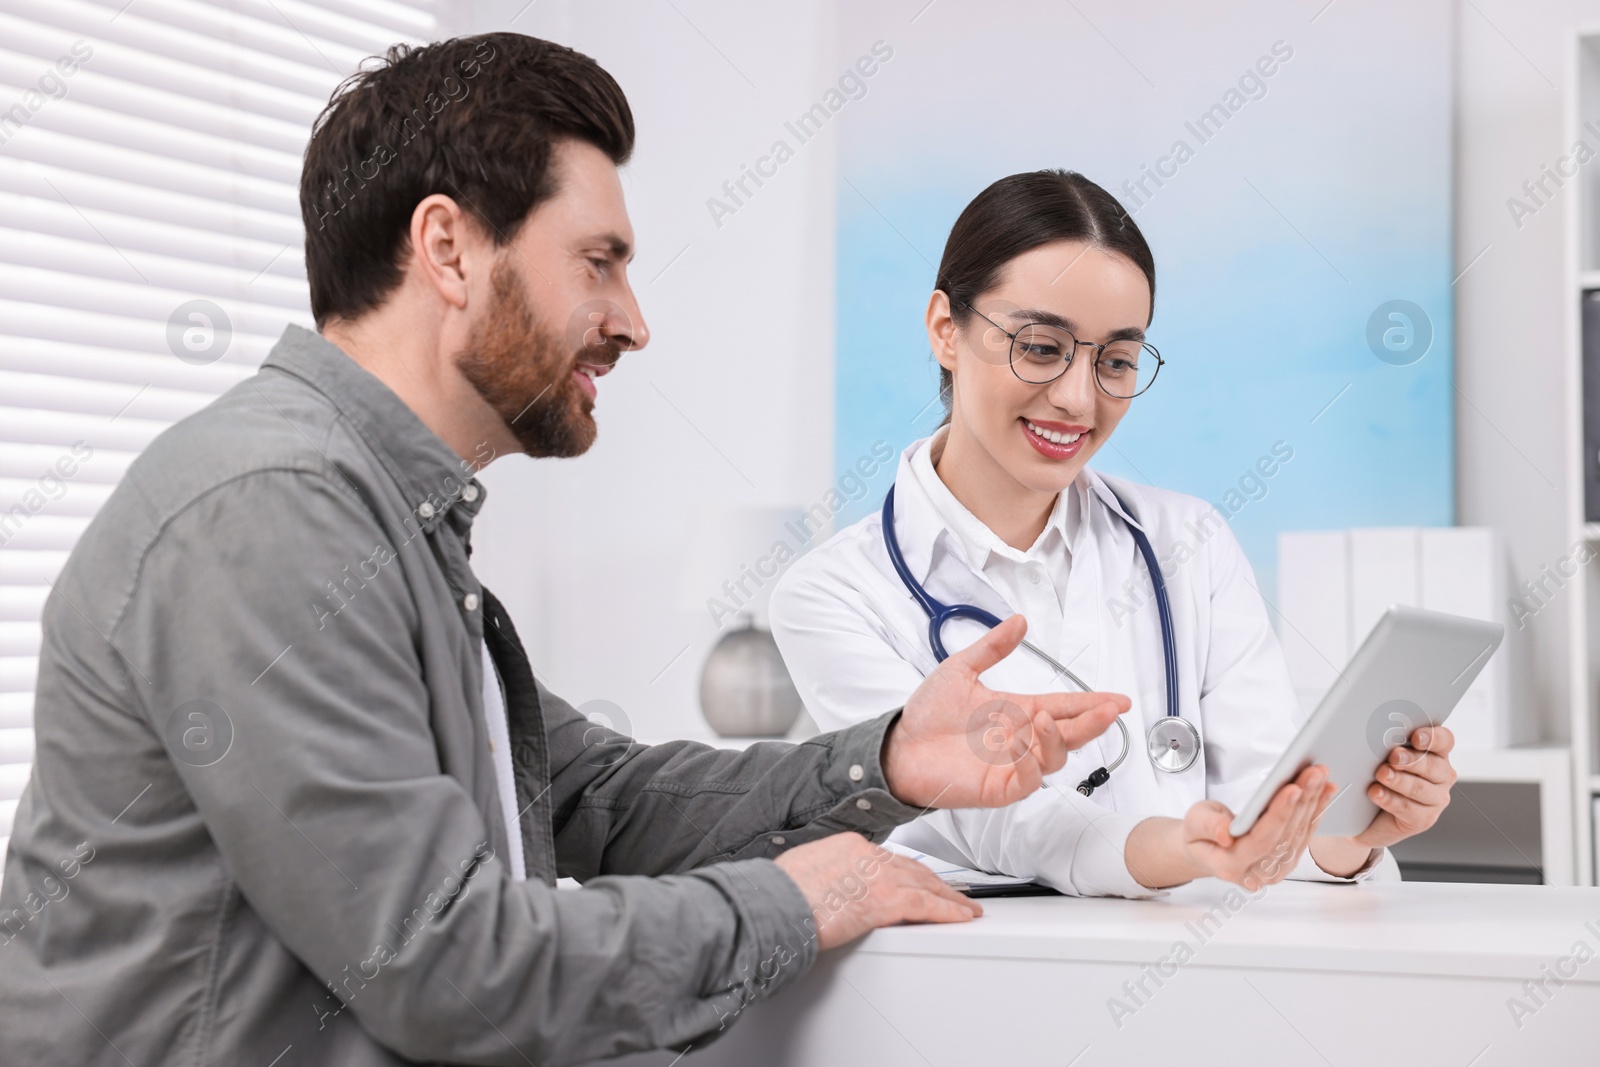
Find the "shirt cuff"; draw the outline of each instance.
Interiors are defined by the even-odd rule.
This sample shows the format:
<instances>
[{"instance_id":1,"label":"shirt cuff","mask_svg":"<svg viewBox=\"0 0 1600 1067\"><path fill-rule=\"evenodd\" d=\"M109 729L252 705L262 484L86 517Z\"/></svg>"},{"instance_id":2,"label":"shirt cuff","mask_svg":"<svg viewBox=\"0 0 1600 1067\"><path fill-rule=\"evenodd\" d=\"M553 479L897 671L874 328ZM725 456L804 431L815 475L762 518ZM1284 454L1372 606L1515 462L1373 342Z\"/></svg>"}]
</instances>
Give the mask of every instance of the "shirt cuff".
<instances>
[{"instance_id":1,"label":"shirt cuff","mask_svg":"<svg viewBox=\"0 0 1600 1067\"><path fill-rule=\"evenodd\" d=\"M821 783L828 792L839 798L832 806L817 814L815 821L823 823L830 832L855 831L880 844L895 827L926 813L927 809L904 804L890 793L881 760L885 737L900 716L897 710L846 728L810 739L802 744L828 746L832 755L821 767Z\"/></svg>"},{"instance_id":2,"label":"shirt cuff","mask_svg":"<svg viewBox=\"0 0 1600 1067\"><path fill-rule=\"evenodd\" d=\"M1357 883L1369 880L1388 851L1384 848L1373 848L1364 864L1349 876L1340 876L1326 872L1317 863L1308 847L1288 877L1293 880L1340 883Z\"/></svg>"}]
</instances>

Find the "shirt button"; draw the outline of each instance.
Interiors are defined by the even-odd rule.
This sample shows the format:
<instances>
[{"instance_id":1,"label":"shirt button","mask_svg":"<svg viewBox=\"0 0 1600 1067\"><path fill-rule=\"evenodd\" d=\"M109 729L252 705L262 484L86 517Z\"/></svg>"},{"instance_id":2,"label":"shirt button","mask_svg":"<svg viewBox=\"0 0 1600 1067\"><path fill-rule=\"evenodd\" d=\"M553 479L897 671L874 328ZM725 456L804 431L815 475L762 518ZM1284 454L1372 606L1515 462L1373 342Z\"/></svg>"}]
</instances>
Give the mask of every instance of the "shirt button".
<instances>
[{"instance_id":1,"label":"shirt button","mask_svg":"<svg viewBox=\"0 0 1600 1067\"><path fill-rule=\"evenodd\" d=\"M772 845L781 846L786 843L786 838L782 835L774 835L770 839Z\"/></svg>"},{"instance_id":2,"label":"shirt button","mask_svg":"<svg viewBox=\"0 0 1600 1067\"><path fill-rule=\"evenodd\" d=\"M1036 585L1040 584L1041 580L1041 576L1037 568L1038 567L1030 567L1029 572L1029 580Z\"/></svg>"},{"instance_id":3,"label":"shirt button","mask_svg":"<svg viewBox=\"0 0 1600 1067\"><path fill-rule=\"evenodd\" d=\"M848 777L853 781L861 781L864 777L864 768L859 764L855 764L850 767L848 771Z\"/></svg>"},{"instance_id":4,"label":"shirt button","mask_svg":"<svg viewBox=\"0 0 1600 1067\"><path fill-rule=\"evenodd\" d=\"M856 805L858 809L865 811L871 810L872 806L870 800L863 798L856 799Z\"/></svg>"},{"instance_id":5,"label":"shirt button","mask_svg":"<svg viewBox=\"0 0 1600 1067\"><path fill-rule=\"evenodd\" d=\"M479 490L477 486L468 483L462 491L462 498L469 503L475 501L479 495Z\"/></svg>"},{"instance_id":6,"label":"shirt button","mask_svg":"<svg viewBox=\"0 0 1600 1067\"><path fill-rule=\"evenodd\" d=\"M435 509L431 503L424 501L417 507L417 514L425 520L430 518L435 514Z\"/></svg>"},{"instance_id":7,"label":"shirt button","mask_svg":"<svg viewBox=\"0 0 1600 1067\"><path fill-rule=\"evenodd\" d=\"M462 605L465 610L469 611L477 611L479 604L479 596L474 593L467 593L462 600Z\"/></svg>"}]
</instances>

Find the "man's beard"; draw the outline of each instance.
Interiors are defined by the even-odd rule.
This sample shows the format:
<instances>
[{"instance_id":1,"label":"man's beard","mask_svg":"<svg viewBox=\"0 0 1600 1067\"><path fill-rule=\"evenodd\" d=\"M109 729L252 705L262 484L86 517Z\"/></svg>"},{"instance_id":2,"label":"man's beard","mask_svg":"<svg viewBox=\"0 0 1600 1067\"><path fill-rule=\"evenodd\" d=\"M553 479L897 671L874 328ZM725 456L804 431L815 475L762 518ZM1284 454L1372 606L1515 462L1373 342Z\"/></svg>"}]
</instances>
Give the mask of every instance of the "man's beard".
<instances>
[{"instance_id":1,"label":"man's beard","mask_svg":"<svg viewBox=\"0 0 1600 1067\"><path fill-rule=\"evenodd\" d=\"M569 351L556 331L536 319L518 271L504 259L492 271L494 301L488 315L473 327L466 349L456 360L460 372L505 423L527 455L538 457L575 457L589 450L598 434L591 412L595 403L572 375L578 360L601 366L613 364L621 352L614 342L585 346L576 353Z\"/></svg>"}]
</instances>

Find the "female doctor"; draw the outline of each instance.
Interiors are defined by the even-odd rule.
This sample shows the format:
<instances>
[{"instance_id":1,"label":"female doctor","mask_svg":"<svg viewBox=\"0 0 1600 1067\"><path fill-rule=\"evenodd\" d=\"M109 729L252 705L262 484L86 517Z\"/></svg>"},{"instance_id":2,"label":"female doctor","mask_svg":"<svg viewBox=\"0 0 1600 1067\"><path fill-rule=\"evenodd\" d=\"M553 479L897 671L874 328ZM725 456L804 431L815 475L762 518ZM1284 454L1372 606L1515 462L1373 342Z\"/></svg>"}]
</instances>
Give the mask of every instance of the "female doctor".
<instances>
[{"instance_id":1,"label":"female doctor","mask_svg":"<svg viewBox=\"0 0 1600 1067\"><path fill-rule=\"evenodd\" d=\"M1319 765L1283 787L1249 833L1234 839L1227 828L1293 735L1296 697L1249 565L1223 517L1201 499L1104 475L1086 467L1160 369L1161 358L1144 338L1153 313L1154 262L1141 232L1112 196L1077 173L1051 170L1012 175L989 186L962 212L949 235L926 314L926 333L939 364L949 418L933 435L904 449L886 506L797 560L773 593L772 632L805 703L825 731L859 721L903 703L938 661L1013 613L1025 616L1027 642L982 677L991 688L1022 692L1091 688L1129 694L1133 708L1027 799L1005 809L936 811L896 831L896 842L967 867L1039 879L1068 894L1137 897L1208 875L1255 888L1285 878L1358 881L1393 866L1385 847L1431 826L1450 799L1452 735L1443 727L1416 730L1365 788L1381 814L1356 838L1315 836L1316 820L1338 790ZM930 617L957 603L984 611L930 629Z\"/></svg>"}]
</instances>

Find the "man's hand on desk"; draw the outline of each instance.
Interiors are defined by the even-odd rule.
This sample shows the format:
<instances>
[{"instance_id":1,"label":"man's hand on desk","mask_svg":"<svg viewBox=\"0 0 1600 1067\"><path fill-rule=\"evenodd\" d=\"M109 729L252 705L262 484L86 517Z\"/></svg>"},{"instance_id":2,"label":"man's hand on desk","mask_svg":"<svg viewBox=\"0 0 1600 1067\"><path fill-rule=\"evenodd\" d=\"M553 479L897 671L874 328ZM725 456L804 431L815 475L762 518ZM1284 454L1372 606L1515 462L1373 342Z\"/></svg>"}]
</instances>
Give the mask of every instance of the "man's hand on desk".
<instances>
[{"instance_id":1,"label":"man's hand on desk","mask_svg":"<svg viewBox=\"0 0 1600 1067\"><path fill-rule=\"evenodd\" d=\"M950 888L923 863L891 852L854 833L840 833L790 849L774 860L796 883L810 905L821 951L844 944L874 929L903 922L964 922L983 914L981 905Z\"/></svg>"},{"instance_id":2,"label":"man's hand on desk","mask_svg":"<svg viewBox=\"0 0 1600 1067\"><path fill-rule=\"evenodd\" d=\"M1412 731L1408 745L1393 748L1367 788L1367 795L1381 810L1365 831L1353 837L1313 839L1311 851L1319 866L1330 874L1347 875L1365 865L1374 848L1387 847L1432 827L1450 801L1450 791L1458 776L1448 758L1454 743L1453 734L1443 726L1429 726Z\"/></svg>"},{"instance_id":3,"label":"man's hand on desk","mask_svg":"<svg viewBox=\"0 0 1600 1067\"><path fill-rule=\"evenodd\" d=\"M1024 637L1027 622L1019 615L1010 617L966 649L947 658L913 693L885 740L881 764L891 793L905 804L938 808L1001 807L1023 799L1042 786L1044 776L1064 766L1068 754L1099 735L1132 704L1125 695L1093 692L1023 695L993 692L979 681L979 675L1012 652Z\"/></svg>"},{"instance_id":4,"label":"man's hand on desk","mask_svg":"<svg viewBox=\"0 0 1600 1067\"><path fill-rule=\"evenodd\" d=\"M926 807L1000 807L1023 799L1042 785L1044 775L1063 767L1068 753L1101 734L1132 703L1123 695L1100 693L1003 694L989 690L978 676L1017 648L1026 630L1026 620L1014 615L962 652L950 656L918 687L885 737L880 759L889 791L904 804ZM844 944L875 928L903 922L962 922L983 914L981 905L950 888L925 865L873 844L857 833L842 833L792 848L774 861L796 882L811 908L821 950Z\"/></svg>"}]
</instances>

